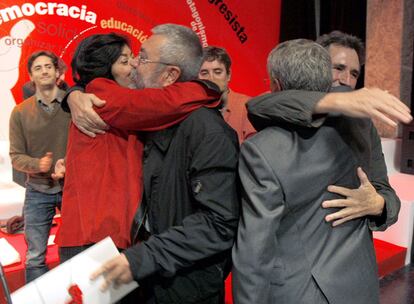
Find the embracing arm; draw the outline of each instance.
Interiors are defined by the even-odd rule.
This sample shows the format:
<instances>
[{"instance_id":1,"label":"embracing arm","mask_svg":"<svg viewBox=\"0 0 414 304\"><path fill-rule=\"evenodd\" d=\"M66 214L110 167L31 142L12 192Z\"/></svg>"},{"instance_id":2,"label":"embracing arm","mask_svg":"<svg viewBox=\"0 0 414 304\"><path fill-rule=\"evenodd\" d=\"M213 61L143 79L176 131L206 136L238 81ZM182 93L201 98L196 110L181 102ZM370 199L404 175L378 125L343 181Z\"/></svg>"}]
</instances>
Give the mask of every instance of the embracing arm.
<instances>
[{"instance_id":1,"label":"embracing arm","mask_svg":"<svg viewBox=\"0 0 414 304\"><path fill-rule=\"evenodd\" d=\"M249 118L254 126L262 129L267 126L277 123L288 123L308 127L319 127L324 121L322 114L332 113L330 114L338 113L352 117L363 118L375 118L391 126L395 127L397 122L407 123L411 121L410 109L402 102L392 95L385 91L375 88L371 89L365 88L351 92L347 87L337 87L330 93L312 92L291 90L274 93L266 94L253 99L247 104L249 114Z\"/></svg>"},{"instance_id":2,"label":"embracing arm","mask_svg":"<svg viewBox=\"0 0 414 304\"><path fill-rule=\"evenodd\" d=\"M242 207L236 242L233 248L232 256L233 260L233 295L235 303L241 304L256 303L272 303L270 298L272 283L280 283L277 278L282 276L277 268L278 262L278 246L277 233L282 215L285 209L282 191L277 178L266 159L258 148L251 141L247 141L241 146L239 172L242 185Z\"/></svg>"},{"instance_id":3,"label":"embracing arm","mask_svg":"<svg viewBox=\"0 0 414 304\"><path fill-rule=\"evenodd\" d=\"M212 87L196 82L175 83L169 86L158 89L144 89L140 90L121 87L113 81L107 79L99 78L92 81L87 87L87 91L96 95L107 102L102 108L96 108L97 112L107 124L113 127L126 130L151 131L163 129L173 125L182 120L194 110L202 106L213 107L217 106L219 102L220 93Z\"/></svg>"},{"instance_id":4,"label":"embracing arm","mask_svg":"<svg viewBox=\"0 0 414 304\"><path fill-rule=\"evenodd\" d=\"M328 186L328 191L338 194L343 197L333 200L325 201L321 204L325 208L341 208L341 209L326 216L326 220L336 226L356 218L367 217L369 221L369 227L373 230L384 230L397 220L398 213L400 206L400 202L393 189L389 184L386 167L381 145L381 141L373 124L369 120L369 124L365 130L368 137L365 139L371 143L368 146L370 150L365 152L364 157L369 157L368 162L367 174L359 167L357 173L361 183L359 187L354 189L350 189L334 185Z\"/></svg>"},{"instance_id":5,"label":"embracing arm","mask_svg":"<svg viewBox=\"0 0 414 304\"><path fill-rule=\"evenodd\" d=\"M71 118L74 125L83 133L91 137L96 137L96 134L103 134L110 128L93 109L94 106L99 108L105 105L105 101L97 97L93 94L84 93L85 88L80 86L75 86L66 91L65 96L62 101L61 106L64 111L71 113Z\"/></svg>"},{"instance_id":6,"label":"embracing arm","mask_svg":"<svg viewBox=\"0 0 414 304\"><path fill-rule=\"evenodd\" d=\"M226 251L232 247L237 226L239 206L236 178L238 151L237 145L230 141L228 137L220 133L215 133L204 138L192 156L192 163L189 171L192 194L197 211L184 218L182 225L171 227L161 234L153 235L146 241L136 245L124 251L130 265L135 280L140 280L156 273L167 276L173 275L180 269L186 268L201 260Z\"/></svg>"},{"instance_id":7,"label":"embracing arm","mask_svg":"<svg viewBox=\"0 0 414 304\"><path fill-rule=\"evenodd\" d=\"M371 130L372 146L372 152L371 165L369 179L379 195L384 199L385 205L380 216L369 216L369 226L371 230L375 230L382 231L386 229L397 221L401 203L394 190L389 183L386 166L380 139L374 126Z\"/></svg>"},{"instance_id":8,"label":"embracing arm","mask_svg":"<svg viewBox=\"0 0 414 304\"><path fill-rule=\"evenodd\" d=\"M259 96L250 100L246 105L249 119L254 127L259 130L271 125L275 125L277 123L288 123L308 127L319 127L324 121L323 117L314 117L314 110L316 105L327 93L315 92L311 92L292 90L287 91L282 91L275 93L270 93Z\"/></svg>"},{"instance_id":9,"label":"embracing arm","mask_svg":"<svg viewBox=\"0 0 414 304\"><path fill-rule=\"evenodd\" d=\"M198 81L175 83L167 87L154 89L144 89L140 90L121 87L112 80L101 78L97 78L87 85L87 94L80 91L71 92L67 102L70 108L73 122L79 130L91 137L104 133L110 126L124 130L147 131L161 130L180 122L194 110L203 106L210 107L217 107L220 102L220 93L218 87L211 82L203 81Z\"/></svg>"},{"instance_id":10,"label":"embracing arm","mask_svg":"<svg viewBox=\"0 0 414 304\"><path fill-rule=\"evenodd\" d=\"M254 124L261 124L262 128L270 124L281 123L287 123L309 127L318 127L324 122L324 117L313 115L331 112L338 112L355 117L372 117L383 118L383 122L393 123L397 121L407 122L411 119L408 108L393 96L384 91L377 89L363 89L352 92L324 93L298 91L283 91L278 93L263 95L248 104L249 116ZM343 208L327 216L326 220L336 226L358 217L370 216L370 227L374 230L383 230L396 221L400 203L393 190L389 185L380 140L376 133L371 138L372 144L370 173L368 179L362 170L357 171L362 185L355 190L331 185L328 190L341 195L345 198L326 201L321 205L325 208ZM393 119L389 118L382 113L386 113ZM373 127L370 132L376 132Z\"/></svg>"},{"instance_id":11,"label":"embracing arm","mask_svg":"<svg viewBox=\"0 0 414 304\"><path fill-rule=\"evenodd\" d=\"M333 89L332 92L322 98L315 108L315 113L328 113L337 112L351 117L376 119L392 127L396 127L398 122L405 123L409 123L412 119L409 108L400 100L386 91L376 88L363 88L358 90L352 91L343 90L341 86Z\"/></svg>"},{"instance_id":12,"label":"embracing arm","mask_svg":"<svg viewBox=\"0 0 414 304\"><path fill-rule=\"evenodd\" d=\"M333 223L333 227L339 225L355 218L367 216L369 223L369 229L376 231L383 231L396 222L401 203L395 192L389 183L387 173L385 161L382 151L381 142L375 128L371 123L370 137L372 144L372 151L368 154L371 155L368 175L359 167L357 173L361 183L360 187L355 189L350 189L333 185L328 186L328 191L341 195L343 198L322 202L323 208L341 208L340 210L326 216L326 220Z\"/></svg>"}]
</instances>

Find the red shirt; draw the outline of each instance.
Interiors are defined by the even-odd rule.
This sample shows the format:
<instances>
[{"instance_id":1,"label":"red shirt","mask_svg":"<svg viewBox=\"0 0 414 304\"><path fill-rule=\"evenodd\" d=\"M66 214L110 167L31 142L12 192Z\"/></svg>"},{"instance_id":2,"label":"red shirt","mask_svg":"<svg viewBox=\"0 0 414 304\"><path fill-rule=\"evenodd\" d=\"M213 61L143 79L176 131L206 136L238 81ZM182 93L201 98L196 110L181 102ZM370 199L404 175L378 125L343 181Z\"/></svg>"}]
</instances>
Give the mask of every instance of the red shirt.
<instances>
[{"instance_id":1,"label":"red shirt","mask_svg":"<svg viewBox=\"0 0 414 304\"><path fill-rule=\"evenodd\" d=\"M183 120L194 110L202 106L215 107L219 104L217 92L209 89L195 82L177 83L162 89L154 89L134 90L121 87L111 80L99 78L92 81L87 87L87 92L93 93L107 102L104 107L94 109L111 128L103 135L97 135L95 139L84 135L72 123L69 132L66 160L66 171L61 213L62 221L56 240L59 246L65 247L86 245L98 242L107 236L111 237L118 248L127 248L130 244L130 229L133 217L141 199L142 191L142 160L143 144L135 131L148 131L164 129Z\"/></svg>"},{"instance_id":2,"label":"red shirt","mask_svg":"<svg viewBox=\"0 0 414 304\"><path fill-rule=\"evenodd\" d=\"M226 107L223 111L223 117L226 122L237 132L240 145L245 139L256 133L256 131L248 119L247 113L246 104L251 97L230 90L227 97L227 103Z\"/></svg>"}]
</instances>

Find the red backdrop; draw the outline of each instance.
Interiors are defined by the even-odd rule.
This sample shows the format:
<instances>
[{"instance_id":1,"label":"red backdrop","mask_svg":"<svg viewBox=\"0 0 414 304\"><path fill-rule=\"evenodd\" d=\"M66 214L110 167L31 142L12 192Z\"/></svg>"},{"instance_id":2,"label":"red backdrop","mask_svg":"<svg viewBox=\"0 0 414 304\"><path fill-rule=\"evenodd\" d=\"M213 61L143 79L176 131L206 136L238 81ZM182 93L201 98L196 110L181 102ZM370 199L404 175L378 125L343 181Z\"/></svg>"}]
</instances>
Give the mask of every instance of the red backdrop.
<instances>
[{"instance_id":1,"label":"red backdrop","mask_svg":"<svg viewBox=\"0 0 414 304\"><path fill-rule=\"evenodd\" d=\"M22 101L22 85L29 79L26 67L28 57L32 52L42 49L52 50L69 65L75 48L81 39L93 33L119 32L130 36L135 53L139 50L141 43L151 34L150 29L157 24L166 23L177 23L191 27L199 36L204 46L217 45L225 47L233 59L233 72L230 88L249 95L256 95L268 89L265 84L266 72L266 59L269 52L277 43L279 36L280 0L263 0L259 1L245 0L155 0L147 1L125 0L99 1L70 1L50 2L11 0L3 0L0 5L0 128L4 130L4 126L13 105ZM72 83L71 72L69 69L65 76L68 83Z\"/></svg>"}]
</instances>

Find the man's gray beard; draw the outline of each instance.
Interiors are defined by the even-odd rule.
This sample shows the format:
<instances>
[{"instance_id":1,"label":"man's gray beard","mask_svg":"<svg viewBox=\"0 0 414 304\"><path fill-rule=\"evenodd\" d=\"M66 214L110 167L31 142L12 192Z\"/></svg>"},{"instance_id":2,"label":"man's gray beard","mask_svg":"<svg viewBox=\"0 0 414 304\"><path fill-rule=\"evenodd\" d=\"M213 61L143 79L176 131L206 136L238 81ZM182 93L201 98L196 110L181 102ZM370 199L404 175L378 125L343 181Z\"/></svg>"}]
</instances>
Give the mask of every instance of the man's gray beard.
<instances>
[{"instance_id":1,"label":"man's gray beard","mask_svg":"<svg viewBox=\"0 0 414 304\"><path fill-rule=\"evenodd\" d=\"M164 70L156 70L147 81L144 81L144 78L135 70L133 70L133 73L132 77L134 81L135 87L136 89L153 88L160 88L162 87L160 83L156 80L159 77L160 73Z\"/></svg>"},{"instance_id":2,"label":"man's gray beard","mask_svg":"<svg viewBox=\"0 0 414 304\"><path fill-rule=\"evenodd\" d=\"M138 89L143 89L145 88L145 84L142 78L137 74L134 75L134 80L135 88Z\"/></svg>"},{"instance_id":3,"label":"man's gray beard","mask_svg":"<svg viewBox=\"0 0 414 304\"><path fill-rule=\"evenodd\" d=\"M130 89L137 89L135 82L133 82L129 84L128 87Z\"/></svg>"},{"instance_id":4,"label":"man's gray beard","mask_svg":"<svg viewBox=\"0 0 414 304\"><path fill-rule=\"evenodd\" d=\"M143 85L142 81L137 72L135 68L131 71L131 78L133 83L130 86L131 89L132 87L132 86L136 89L140 89L144 88L141 86Z\"/></svg>"}]
</instances>

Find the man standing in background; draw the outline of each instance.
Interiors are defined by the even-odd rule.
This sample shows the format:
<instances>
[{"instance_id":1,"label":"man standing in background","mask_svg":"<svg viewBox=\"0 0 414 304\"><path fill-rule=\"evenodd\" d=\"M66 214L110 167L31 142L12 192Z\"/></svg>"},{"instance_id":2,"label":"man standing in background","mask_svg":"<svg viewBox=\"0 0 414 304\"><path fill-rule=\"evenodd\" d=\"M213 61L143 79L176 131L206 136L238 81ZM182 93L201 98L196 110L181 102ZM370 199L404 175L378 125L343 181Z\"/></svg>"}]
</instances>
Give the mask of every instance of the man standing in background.
<instances>
[{"instance_id":1,"label":"man standing in background","mask_svg":"<svg viewBox=\"0 0 414 304\"><path fill-rule=\"evenodd\" d=\"M359 38L339 31L335 31L325 34L319 37L316 42L320 44L327 49L330 55L332 64L333 87L344 85L349 87L355 89L359 77L361 72L361 67L364 63L365 52L363 43Z\"/></svg>"},{"instance_id":2,"label":"man standing in background","mask_svg":"<svg viewBox=\"0 0 414 304\"><path fill-rule=\"evenodd\" d=\"M65 93L57 87L56 81L59 77L58 66L58 57L53 53L46 51L39 51L31 55L28 60L28 72L36 90L36 94L15 107L10 118L10 155L14 169L26 173L26 193L23 212L25 224L25 236L28 246L26 261L26 283L30 282L48 271L45 260L48 238L56 207L60 207L62 194L61 185L52 179L51 174L54 167L54 159L65 158L68 129L70 121L70 115L61 109L60 103Z\"/></svg>"},{"instance_id":3,"label":"man standing in background","mask_svg":"<svg viewBox=\"0 0 414 304\"><path fill-rule=\"evenodd\" d=\"M250 98L249 96L235 92L228 87L232 72L231 69L231 59L227 52L224 48L213 46L208 46L203 49L203 62L199 74L199 78L209 80L217 84L222 92L224 92L224 103L221 112L225 121L237 132L240 144L247 138L256 132L247 117L247 111L245 105Z\"/></svg>"}]
</instances>

